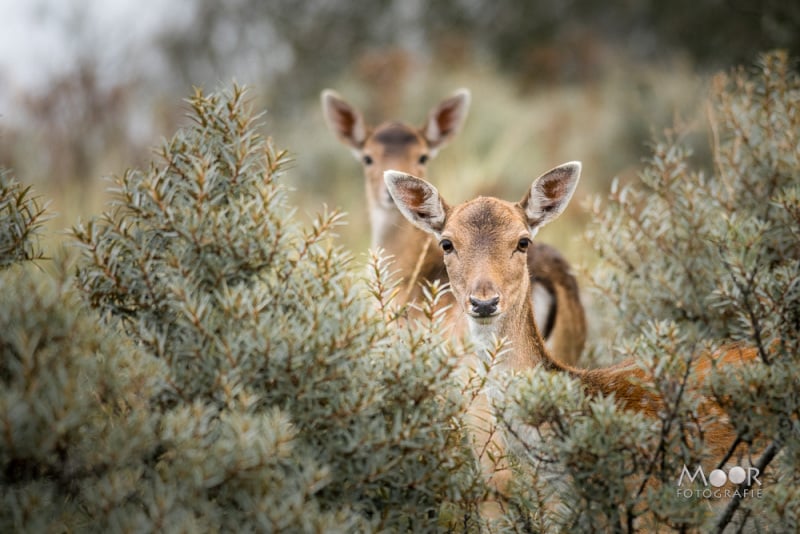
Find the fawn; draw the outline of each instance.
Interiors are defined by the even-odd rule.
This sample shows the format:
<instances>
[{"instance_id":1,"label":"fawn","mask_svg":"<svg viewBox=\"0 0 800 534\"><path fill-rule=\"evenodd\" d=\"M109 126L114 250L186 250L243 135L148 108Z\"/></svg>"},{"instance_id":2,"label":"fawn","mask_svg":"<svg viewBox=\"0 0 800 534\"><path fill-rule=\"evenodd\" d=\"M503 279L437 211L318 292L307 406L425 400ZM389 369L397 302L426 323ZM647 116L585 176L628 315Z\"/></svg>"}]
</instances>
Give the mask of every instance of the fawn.
<instances>
[{"instance_id":1,"label":"fawn","mask_svg":"<svg viewBox=\"0 0 800 534\"><path fill-rule=\"evenodd\" d=\"M647 378L643 370L628 361L611 367L587 370L573 367L555 359L547 349L536 323L532 320L533 310L529 297L530 281L527 253L538 230L563 212L576 187L581 171L581 163L571 162L552 169L535 180L521 201L514 203L487 197L480 197L456 206L448 205L434 186L424 180L396 171L386 171L385 180L398 208L408 220L421 229L435 236L443 252L452 292L468 323L470 335L477 349L476 359L467 358L463 364L474 373L480 357L493 347L496 339L506 339L510 348L499 357L496 365L499 371L514 372L536 367L567 373L580 380L588 394L613 395L620 406L655 418L661 408L661 401L640 383ZM474 447L489 485L501 500L484 503L481 513L487 517L497 517L502 511L502 498L506 493L510 472L504 459L506 446L503 436L497 431L490 399L485 392L469 409L467 421ZM705 422L704 432L706 443L715 456L722 457L735 441L735 433L717 404L708 399L701 404L700 420ZM713 359L718 364L735 364L756 359L756 350L730 347L713 355L697 359L692 368L695 377L702 379L710 370Z\"/></svg>"},{"instance_id":2,"label":"fawn","mask_svg":"<svg viewBox=\"0 0 800 534\"><path fill-rule=\"evenodd\" d=\"M402 296L407 303L421 297L418 281L448 281L441 250L424 231L407 221L396 207L383 178L384 172L390 169L425 177L428 163L460 130L466 118L470 101L470 92L462 88L431 109L424 124L417 128L401 122L385 122L375 127L369 126L360 112L329 88L321 93L323 112L328 125L342 143L349 147L364 169L366 192L372 231L372 246L381 248L392 256L406 291ZM554 247L538 243L529 247L526 254L531 282L528 293L533 302L534 316L551 351L563 362L576 363L586 339L586 321L577 283L568 263Z\"/></svg>"}]
</instances>

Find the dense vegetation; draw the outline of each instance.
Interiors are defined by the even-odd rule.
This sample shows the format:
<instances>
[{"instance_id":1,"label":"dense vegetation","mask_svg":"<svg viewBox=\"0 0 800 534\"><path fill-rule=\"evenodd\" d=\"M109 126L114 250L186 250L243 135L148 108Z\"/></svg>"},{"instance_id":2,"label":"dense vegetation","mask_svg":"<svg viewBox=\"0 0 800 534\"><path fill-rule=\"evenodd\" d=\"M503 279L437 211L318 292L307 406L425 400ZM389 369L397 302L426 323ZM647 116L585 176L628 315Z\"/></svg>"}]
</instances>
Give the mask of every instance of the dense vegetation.
<instances>
[{"instance_id":1,"label":"dense vegetation","mask_svg":"<svg viewBox=\"0 0 800 534\"><path fill-rule=\"evenodd\" d=\"M399 313L390 304L392 287L384 260L373 259L369 276L356 274L347 254L328 239L340 215L323 213L308 227L296 222L279 179L287 158L256 132L253 114L238 87L227 93L192 98L194 123L161 148L161 160L146 171L131 171L118 178L113 207L103 217L75 227L74 234L83 251L75 279L63 273L55 280L31 268L8 268L2 275L3 422L2 463L3 531L57 529L179 531L217 530L362 531L431 523L442 501L467 499L478 490L470 458L461 446L456 417L464 400L446 389L456 361L439 336L440 320L430 312L419 328L398 327ZM22 210L8 210L9 222L30 226L33 209L22 202Z\"/></svg>"},{"instance_id":2,"label":"dense vegetation","mask_svg":"<svg viewBox=\"0 0 800 534\"><path fill-rule=\"evenodd\" d=\"M594 273L594 289L603 299L609 332L602 347L614 346L615 360L632 356L653 378L653 388L667 403L656 424L635 414L615 411L608 399L586 399L577 385L562 377L537 372L519 380L512 391L518 403L509 410L542 430L546 440L538 447L528 449L520 462L523 474L535 464L537 477L518 477L536 483L521 485L520 502L537 504L541 513L535 516L540 528L628 531L635 528L710 531L747 523L758 530L797 530L800 417L798 366L800 362L800 87L800 77L784 53L762 56L756 70L742 69L715 77L709 107L713 143L714 169L695 169L680 131L668 132L666 139L653 143L653 153L635 184L613 185L607 203L597 199L587 239L596 249L602 261ZM706 475L719 466L709 460L702 431L696 424L699 396L688 391L695 381L686 373L699 354L734 342L759 350L759 364L718 370L698 389L721 402L737 433L738 450L727 467L755 465L765 473L757 495L725 500L709 498L702 483L677 485L685 465L693 472L701 465ZM736 485L730 482L721 488L736 496Z\"/></svg>"},{"instance_id":3,"label":"dense vegetation","mask_svg":"<svg viewBox=\"0 0 800 534\"><path fill-rule=\"evenodd\" d=\"M335 240L340 214L324 212L307 225L296 216L283 183L288 157L257 131L259 118L236 86L208 96L199 91L190 99L192 123L165 142L152 166L116 177L112 203L105 215L74 226L72 241L81 250L74 266L63 260L44 271L36 241L45 211L31 193L3 172L0 197L3 237L0 247L0 531L304 531L321 532L477 530L476 510L485 490L464 439L462 416L472 394L453 379L461 347L444 336L442 317L432 310L441 288L433 287L418 319L411 321L392 303L391 265L375 254L364 273ZM785 54L770 54L754 69L716 77L710 103L715 168L696 170L678 133L654 144L652 157L636 182L613 188L608 202L597 202L590 237L601 258L594 281L612 317L605 341L649 370L669 409L655 422L616 410L611 399L587 399L571 380L539 371L510 379L503 415L542 429L542 443L516 452L514 507L497 529L626 531L659 526L694 532L746 523L759 528L798 528L800 441L797 368L800 355L800 79ZM732 341L758 348L761 361L743 371L714 373L702 388L723 401L747 453L763 472L761 494L706 508L703 492L686 497L675 492L682 465L706 465L703 436L693 424L697 399L683 388L691 354Z\"/></svg>"}]
</instances>

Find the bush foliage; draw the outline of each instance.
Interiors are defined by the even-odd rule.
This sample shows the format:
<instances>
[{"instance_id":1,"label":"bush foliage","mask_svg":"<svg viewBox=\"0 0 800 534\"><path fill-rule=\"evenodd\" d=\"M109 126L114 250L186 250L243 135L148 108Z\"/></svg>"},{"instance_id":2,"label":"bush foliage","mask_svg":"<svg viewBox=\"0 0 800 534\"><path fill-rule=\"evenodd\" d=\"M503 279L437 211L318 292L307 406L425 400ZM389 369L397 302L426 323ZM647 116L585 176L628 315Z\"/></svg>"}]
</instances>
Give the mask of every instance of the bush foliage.
<instances>
[{"instance_id":1,"label":"bush foliage","mask_svg":"<svg viewBox=\"0 0 800 534\"><path fill-rule=\"evenodd\" d=\"M37 240L42 224L46 219L46 206L41 205L39 201L31 196L31 188L23 186L11 176L10 172L0 169L0 219L3 223L3 231L0 235L0 269L4 268L19 262L42 258L42 253L38 246Z\"/></svg>"},{"instance_id":2,"label":"bush foliage","mask_svg":"<svg viewBox=\"0 0 800 534\"><path fill-rule=\"evenodd\" d=\"M442 288L433 287L416 320L394 306L390 263L372 254L365 274L332 239L342 216L326 211L307 224L297 219L281 180L289 158L258 133L258 121L239 87L189 99L192 123L163 145L152 167L116 176L111 210L72 230L81 253L74 274L61 267L54 276L23 260L38 257L33 237L44 210L6 174L1 175L0 215L5 232L0 250L0 417L0 531L310 531L323 532L477 530L476 512L485 491L464 435L462 415L472 395L454 380L460 348L444 338L443 315L434 306ZM509 378L502 412L511 440L520 419L542 439L514 447L515 490L509 515L492 528L513 531L704 530L748 523L757 528L797 528L799 444L797 378L800 308L800 109L800 81L784 54L764 55L757 70L716 77L709 109L716 166L710 171L693 170L689 151L676 135L654 145L653 155L636 183L615 187L607 204L596 203L592 242L604 261L594 280L617 326L608 336L621 354L633 356L654 377L652 388L665 399L665 409L656 422L617 410L611 398L587 398L572 379L539 371ZM695 417L700 397L687 391L691 354L732 341L758 348L760 361L744 370L714 373L699 389L722 400L751 460L765 472L762 496L707 506L704 496L676 496L676 481L684 464L711 467Z\"/></svg>"},{"instance_id":3,"label":"bush foliage","mask_svg":"<svg viewBox=\"0 0 800 534\"><path fill-rule=\"evenodd\" d=\"M666 402L657 422L617 411L608 399L586 399L579 387L562 377L538 372L513 383L508 417L522 418L541 432L543 442L523 448L520 471L527 474L536 465L537 477L522 476L520 500L536 503L538 525L544 530L623 531L669 529L711 531L737 527L797 530L800 417L798 366L800 362L800 222L800 77L784 53L763 55L755 71L740 70L714 78L708 107L715 167L708 172L693 168L690 147L682 145L680 132L668 132L666 139L653 145L653 154L635 183L613 186L607 202L594 201L592 230L586 236L602 259L594 275L594 287L607 304L609 339L620 356L632 357L653 379L651 388ZM733 483L724 486L735 498L727 500L677 492L683 467L702 466L706 475L719 466L710 456L697 423L700 392L721 402L737 433L740 450L728 458L727 467L755 465L764 473L758 496L737 499ZM733 342L758 349L757 364L716 370L705 383L695 384L689 372L696 355Z\"/></svg>"},{"instance_id":4,"label":"bush foliage","mask_svg":"<svg viewBox=\"0 0 800 534\"><path fill-rule=\"evenodd\" d=\"M66 282L30 281L27 273L4 276L3 372L5 413L12 415L3 442L3 530L37 529L42 523L56 529L181 531L214 530L305 531L436 530L441 501L468 502L480 488L457 423L463 402L447 388L457 359L439 335L441 319L430 307L416 329L404 324L391 302L393 288L385 261L375 256L369 275L355 275L348 255L328 239L341 215L325 212L307 226L297 222L279 180L288 158L256 133L256 119L238 87L226 93L191 98L193 125L179 132L160 152L161 160L146 171L131 171L115 179L113 208L100 218L77 226L73 233L83 252L74 281L83 299Z\"/></svg>"}]
</instances>

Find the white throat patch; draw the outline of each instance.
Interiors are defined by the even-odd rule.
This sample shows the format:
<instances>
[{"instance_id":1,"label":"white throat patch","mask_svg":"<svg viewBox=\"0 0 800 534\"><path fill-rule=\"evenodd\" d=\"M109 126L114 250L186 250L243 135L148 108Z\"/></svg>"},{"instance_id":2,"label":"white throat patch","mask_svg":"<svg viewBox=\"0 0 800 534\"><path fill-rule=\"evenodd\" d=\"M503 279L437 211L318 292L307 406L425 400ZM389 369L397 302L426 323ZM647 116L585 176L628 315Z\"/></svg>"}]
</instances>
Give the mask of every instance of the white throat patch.
<instances>
[{"instance_id":1,"label":"white throat patch","mask_svg":"<svg viewBox=\"0 0 800 534\"><path fill-rule=\"evenodd\" d=\"M482 354L494 348L495 344L495 325L482 323L471 317L468 317L468 323L470 338L475 345L475 348Z\"/></svg>"}]
</instances>

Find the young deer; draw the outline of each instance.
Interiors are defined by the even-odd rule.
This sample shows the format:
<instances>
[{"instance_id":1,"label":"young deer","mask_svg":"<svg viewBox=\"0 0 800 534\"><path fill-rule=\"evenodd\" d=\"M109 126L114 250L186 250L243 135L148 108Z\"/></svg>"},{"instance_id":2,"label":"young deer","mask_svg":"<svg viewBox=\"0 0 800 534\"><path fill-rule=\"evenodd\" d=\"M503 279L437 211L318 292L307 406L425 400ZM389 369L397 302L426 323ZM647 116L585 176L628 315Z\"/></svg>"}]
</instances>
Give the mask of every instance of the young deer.
<instances>
[{"instance_id":1,"label":"young deer","mask_svg":"<svg viewBox=\"0 0 800 534\"><path fill-rule=\"evenodd\" d=\"M496 339L507 339L509 348L496 362L497 370L513 372L541 365L545 369L567 373L580 380L588 394L614 395L620 406L655 417L662 406L660 400L639 384L647 378L642 370L629 361L607 368L584 370L563 364L550 355L532 318L533 310L528 297L530 283L526 253L532 245L531 240L540 228L558 216L565 208L577 185L581 168L580 162L571 162L553 169L537 179L520 202L514 203L483 197L452 207L443 200L434 186L423 180L401 172L389 171L384 175L388 188L402 214L419 228L435 236L443 253L452 291L468 322L470 334L480 354L492 348ZM489 483L500 497L504 496L510 473L504 461L505 443L495 428L493 412L488 398L484 395L479 402L470 407L469 425L474 445ZM721 419L723 412L719 406L709 400L701 405L707 420L704 432L706 442L720 459L736 439L732 427ZM733 348L712 356L719 363L738 363L756 358L756 351ZM702 357L692 367L694 375L701 379L712 366L712 357ZM489 517L500 515L502 509L500 502L488 502L482 509L483 514ZM468 360L466 366L474 369L477 362Z\"/></svg>"},{"instance_id":2,"label":"young deer","mask_svg":"<svg viewBox=\"0 0 800 534\"><path fill-rule=\"evenodd\" d=\"M372 231L372 247L382 247L392 257L406 291L402 296L407 302L421 297L419 281L448 281L441 250L426 233L408 222L397 209L383 179L383 173L391 168L424 178L428 161L458 133L467 115L470 99L469 91L461 89L431 109L424 125L420 129L400 122L384 122L374 128L368 125L360 112L332 90L323 91L321 97L324 115L330 128L341 142L349 147L364 167L368 208ZM534 244L526 251L531 283L529 294L533 302L534 314L549 348L563 362L574 363L581 353L586 337L586 322L577 284L568 264L557 250L545 244Z\"/></svg>"}]
</instances>

